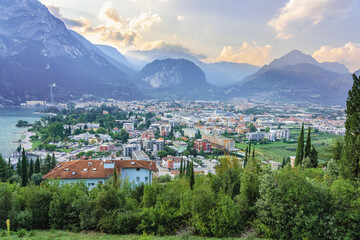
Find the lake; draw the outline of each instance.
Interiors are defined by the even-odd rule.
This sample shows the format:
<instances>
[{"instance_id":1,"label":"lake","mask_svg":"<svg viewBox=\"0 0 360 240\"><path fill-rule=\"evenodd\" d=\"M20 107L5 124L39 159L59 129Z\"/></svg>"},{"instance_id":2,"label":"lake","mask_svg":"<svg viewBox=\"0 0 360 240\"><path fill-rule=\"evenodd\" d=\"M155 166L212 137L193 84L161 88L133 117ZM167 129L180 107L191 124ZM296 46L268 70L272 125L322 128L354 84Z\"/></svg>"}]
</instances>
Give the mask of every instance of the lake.
<instances>
[{"instance_id":1,"label":"lake","mask_svg":"<svg viewBox=\"0 0 360 240\"><path fill-rule=\"evenodd\" d=\"M23 133L25 130L25 128L17 128L16 123L20 120L24 120L30 123L40 119L41 115L35 112L40 111L44 109L43 107L33 107L0 107L0 152L4 158L8 158L11 154L11 153L15 151L18 145L18 140L25 137Z\"/></svg>"}]
</instances>

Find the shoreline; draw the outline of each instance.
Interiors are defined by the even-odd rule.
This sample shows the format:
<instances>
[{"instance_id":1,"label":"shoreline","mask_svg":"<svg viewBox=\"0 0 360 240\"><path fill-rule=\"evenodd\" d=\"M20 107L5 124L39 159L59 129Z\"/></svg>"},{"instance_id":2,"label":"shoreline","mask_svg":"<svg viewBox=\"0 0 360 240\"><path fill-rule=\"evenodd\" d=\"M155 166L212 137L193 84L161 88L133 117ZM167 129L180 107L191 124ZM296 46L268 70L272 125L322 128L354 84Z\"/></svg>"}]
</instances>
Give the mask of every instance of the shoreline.
<instances>
[{"instance_id":1,"label":"shoreline","mask_svg":"<svg viewBox=\"0 0 360 240\"><path fill-rule=\"evenodd\" d=\"M35 133L29 131L30 127L27 127L21 134L26 136L22 137L20 143L23 149L28 150L32 148L32 145L30 137L35 135Z\"/></svg>"}]
</instances>

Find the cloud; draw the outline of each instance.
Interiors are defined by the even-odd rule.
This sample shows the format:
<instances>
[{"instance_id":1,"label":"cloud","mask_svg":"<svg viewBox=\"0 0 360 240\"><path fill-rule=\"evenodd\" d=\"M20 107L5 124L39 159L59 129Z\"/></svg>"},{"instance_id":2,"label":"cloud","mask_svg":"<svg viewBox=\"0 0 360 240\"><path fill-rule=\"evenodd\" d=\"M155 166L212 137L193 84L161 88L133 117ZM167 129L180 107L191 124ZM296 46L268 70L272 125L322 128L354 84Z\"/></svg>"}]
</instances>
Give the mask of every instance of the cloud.
<instances>
[{"instance_id":1,"label":"cloud","mask_svg":"<svg viewBox=\"0 0 360 240\"><path fill-rule=\"evenodd\" d=\"M272 26L277 32L277 38L284 39L288 39L293 37L300 32L305 32L310 27L317 24L327 17L343 17L344 13L351 9L352 4L354 0L289 0L284 7L280 8L279 14L268 22L268 25Z\"/></svg>"},{"instance_id":2,"label":"cloud","mask_svg":"<svg viewBox=\"0 0 360 240\"><path fill-rule=\"evenodd\" d=\"M59 7L51 5L48 5L46 6L51 13L52 14L56 17L63 21L64 23L68 28L79 27L83 26L85 23L84 24L84 19L80 18L81 19L75 19L67 18L62 15Z\"/></svg>"},{"instance_id":3,"label":"cloud","mask_svg":"<svg viewBox=\"0 0 360 240\"><path fill-rule=\"evenodd\" d=\"M177 17L178 22L179 21L180 22L185 20L185 17L180 15Z\"/></svg>"},{"instance_id":4,"label":"cloud","mask_svg":"<svg viewBox=\"0 0 360 240\"><path fill-rule=\"evenodd\" d=\"M111 45L120 49L125 48L136 48L137 46L142 44L141 41L143 37L142 34L150 30L153 24L160 22L161 18L158 14L154 14L150 12L141 12L138 16L130 18L123 18L113 6L111 2L106 2L99 11L98 18L100 21L100 25L93 25L91 21L87 18L71 19L62 16L59 8L55 6L47 6L52 13L63 21L67 27L74 30L92 42L99 44L106 44Z\"/></svg>"},{"instance_id":5,"label":"cloud","mask_svg":"<svg viewBox=\"0 0 360 240\"><path fill-rule=\"evenodd\" d=\"M149 50L156 49L166 51L181 52L192 55L193 56L199 59L203 59L207 58L207 56L203 54L199 53L196 52L188 48L187 48L180 44L174 44L162 41L163 40L156 40L158 41L146 42L143 44L138 46L140 49L145 50Z\"/></svg>"},{"instance_id":6,"label":"cloud","mask_svg":"<svg viewBox=\"0 0 360 240\"><path fill-rule=\"evenodd\" d=\"M240 48L239 49L235 49L231 46L224 46L219 56L216 60L218 62L223 61L241 63L246 63L261 66L265 64L269 61L270 53L272 46L268 45L263 46L259 46L256 42L251 43L247 42L243 42Z\"/></svg>"},{"instance_id":7,"label":"cloud","mask_svg":"<svg viewBox=\"0 0 360 240\"><path fill-rule=\"evenodd\" d=\"M328 45L324 46L323 46L318 50L315 51L312 56L318 61L321 62L338 62L343 64L349 68L349 70L353 72L359 69L360 69L360 44L352 43L350 42L340 47L333 47Z\"/></svg>"}]
</instances>

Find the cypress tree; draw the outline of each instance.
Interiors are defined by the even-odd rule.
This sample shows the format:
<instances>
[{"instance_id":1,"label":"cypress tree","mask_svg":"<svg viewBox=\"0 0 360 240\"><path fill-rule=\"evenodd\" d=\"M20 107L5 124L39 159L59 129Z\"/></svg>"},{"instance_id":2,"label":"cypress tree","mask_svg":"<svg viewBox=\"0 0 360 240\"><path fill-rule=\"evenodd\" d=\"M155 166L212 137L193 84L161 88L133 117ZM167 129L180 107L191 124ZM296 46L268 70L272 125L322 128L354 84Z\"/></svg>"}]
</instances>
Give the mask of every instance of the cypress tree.
<instances>
[{"instance_id":1,"label":"cypress tree","mask_svg":"<svg viewBox=\"0 0 360 240\"><path fill-rule=\"evenodd\" d=\"M286 164L286 160L284 155L283 160L281 166L281 168L284 168Z\"/></svg>"},{"instance_id":2,"label":"cypress tree","mask_svg":"<svg viewBox=\"0 0 360 240\"><path fill-rule=\"evenodd\" d=\"M6 182L8 178L8 169L7 164L5 160L5 158L4 160L1 154L0 155L0 182Z\"/></svg>"},{"instance_id":3,"label":"cypress tree","mask_svg":"<svg viewBox=\"0 0 360 240\"><path fill-rule=\"evenodd\" d=\"M41 169L40 164L40 160L38 156L35 162L34 171L34 173L40 173Z\"/></svg>"},{"instance_id":4,"label":"cypress tree","mask_svg":"<svg viewBox=\"0 0 360 240\"><path fill-rule=\"evenodd\" d=\"M251 155L251 142L250 140L249 146L248 155Z\"/></svg>"},{"instance_id":5,"label":"cypress tree","mask_svg":"<svg viewBox=\"0 0 360 240\"><path fill-rule=\"evenodd\" d=\"M358 77L353 73L353 85L351 90L349 90L348 95L345 112L347 118L345 124L346 132L345 130L344 144L340 160L340 172L342 177L346 179L350 179L354 180L359 177L359 162L360 152L359 148L360 144L360 125L359 127L360 119L360 76Z\"/></svg>"},{"instance_id":6,"label":"cypress tree","mask_svg":"<svg viewBox=\"0 0 360 240\"><path fill-rule=\"evenodd\" d=\"M8 163L8 179L13 175L14 171L13 167L11 163L10 157L9 156Z\"/></svg>"},{"instance_id":7,"label":"cypress tree","mask_svg":"<svg viewBox=\"0 0 360 240\"><path fill-rule=\"evenodd\" d=\"M298 143L296 153L295 162L295 166L298 166L302 164L302 161L304 157L304 124L303 122L300 134L298 139Z\"/></svg>"},{"instance_id":8,"label":"cypress tree","mask_svg":"<svg viewBox=\"0 0 360 240\"><path fill-rule=\"evenodd\" d=\"M311 151L309 155L310 160L311 162L311 164L313 168L317 168L318 164L318 155L316 150L314 146L312 145Z\"/></svg>"},{"instance_id":9,"label":"cypress tree","mask_svg":"<svg viewBox=\"0 0 360 240\"><path fill-rule=\"evenodd\" d=\"M195 182L194 175L193 160L191 164L190 175L190 187L192 191L193 189L194 184Z\"/></svg>"},{"instance_id":10,"label":"cypress tree","mask_svg":"<svg viewBox=\"0 0 360 240\"><path fill-rule=\"evenodd\" d=\"M248 158L248 146L246 149L244 161L244 169L246 167Z\"/></svg>"},{"instance_id":11,"label":"cypress tree","mask_svg":"<svg viewBox=\"0 0 360 240\"><path fill-rule=\"evenodd\" d=\"M51 165L50 170L52 170L56 165L57 164L56 159L54 153L53 154L51 160Z\"/></svg>"},{"instance_id":12,"label":"cypress tree","mask_svg":"<svg viewBox=\"0 0 360 240\"><path fill-rule=\"evenodd\" d=\"M252 156L253 161L255 158L254 159L255 155L255 147L254 145Z\"/></svg>"},{"instance_id":13,"label":"cypress tree","mask_svg":"<svg viewBox=\"0 0 360 240\"><path fill-rule=\"evenodd\" d=\"M304 158L309 157L310 157L311 151L312 151L311 138L311 129L309 126L308 131L308 133L307 140L305 148L305 153Z\"/></svg>"},{"instance_id":14,"label":"cypress tree","mask_svg":"<svg viewBox=\"0 0 360 240\"><path fill-rule=\"evenodd\" d=\"M183 158L181 158L180 171L180 179L182 177L183 173Z\"/></svg>"},{"instance_id":15,"label":"cypress tree","mask_svg":"<svg viewBox=\"0 0 360 240\"><path fill-rule=\"evenodd\" d=\"M29 169L29 177L30 179L33 174L34 172L34 163L32 159L30 160Z\"/></svg>"},{"instance_id":16,"label":"cypress tree","mask_svg":"<svg viewBox=\"0 0 360 240\"><path fill-rule=\"evenodd\" d=\"M185 176L186 174L186 178L190 177L191 165L189 160L187 160L186 172Z\"/></svg>"},{"instance_id":17,"label":"cypress tree","mask_svg":"<svg viewBox=\"0 0 360 240\"><path fill-rule=\"evenodd\" d=\"M25 150L24 148L22 153L21 170L21 181L22 179L21 183L23 184L21 184L24 188L27 185L28 181L28 177L27 160L25 152Z\"/></svg>"},{"instance_id":18,"label":"cypress tree","mask_svg":"<svg viewBox=\"0 0 360 240\"><path fill-rule=\"evenodd\" d=\"M113 177L113 185L116 189L118 187L119 183L119 179L117 169L115 164L114 168Z\"/></svg>"},{"instance_id":19,"label":"cypress tree","mask_svg":"<svg viewBox=\"0 0 360 240\"><path fill-rule=\"evenodd\" d=\"M17 163L16 166L16 172L20 177L21 175L21 158L19 158Z\"/></svg>"}]
</instances>

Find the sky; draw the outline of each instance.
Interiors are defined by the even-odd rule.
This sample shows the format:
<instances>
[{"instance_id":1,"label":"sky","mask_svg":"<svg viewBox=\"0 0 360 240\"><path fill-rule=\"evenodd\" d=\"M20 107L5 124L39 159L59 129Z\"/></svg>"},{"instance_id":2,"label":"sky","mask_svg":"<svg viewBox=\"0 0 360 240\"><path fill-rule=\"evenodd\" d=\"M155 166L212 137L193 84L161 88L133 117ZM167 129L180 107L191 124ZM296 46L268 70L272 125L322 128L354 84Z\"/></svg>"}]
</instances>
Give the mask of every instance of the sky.
<instances>
[{"instance_id":1,"label":"sky","mask_svg":"<svg viewBox=\"0 0 360 240\"><path fill-rule=\"evenodd\" d=\"M62 20L68 28L76 31L95 44L104 44L114 46L123 54L130 50L138 49L147 50L155 48L182 51L189 53L206 62L213 62L224 61L253 64L261 66L295 49L312 56L320 62L340 62L353 71L360 69L360 33L359 29L360 19L360 0L355 0L40 0L54 15Z\"/></svg>"}]
</instances>

